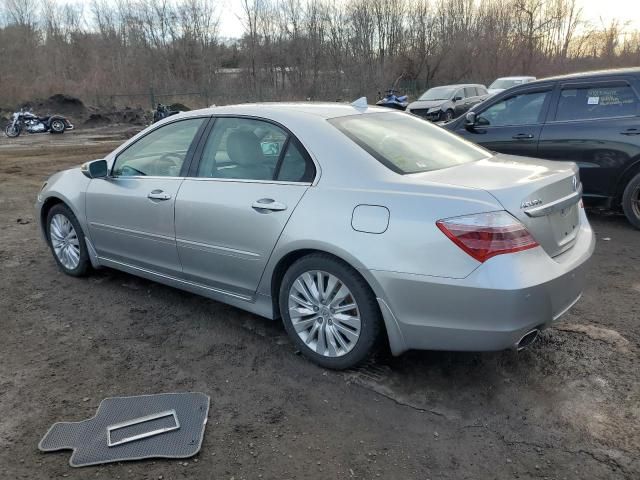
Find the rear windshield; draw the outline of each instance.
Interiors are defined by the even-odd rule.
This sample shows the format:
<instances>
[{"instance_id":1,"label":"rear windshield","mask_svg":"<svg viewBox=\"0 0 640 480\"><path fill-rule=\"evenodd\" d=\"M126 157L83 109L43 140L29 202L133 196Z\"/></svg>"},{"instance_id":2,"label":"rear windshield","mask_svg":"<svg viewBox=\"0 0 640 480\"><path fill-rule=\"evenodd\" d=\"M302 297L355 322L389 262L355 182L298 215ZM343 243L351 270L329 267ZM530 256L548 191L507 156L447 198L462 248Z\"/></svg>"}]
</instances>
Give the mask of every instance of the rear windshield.
<instances>
[{"instance_id":1,"label":"rear windshield","mask_svg":"<svg viewBox=\"0 0 640 480\"><path fill-rule=\"evenodd\" d=\"M353 115L330 119L329 122L362 148L383 164L397 173L404 174L418 173L446 168L491 157L488 151L418 117L400 112L390 112Z\"/></svg>"}]
</instances>

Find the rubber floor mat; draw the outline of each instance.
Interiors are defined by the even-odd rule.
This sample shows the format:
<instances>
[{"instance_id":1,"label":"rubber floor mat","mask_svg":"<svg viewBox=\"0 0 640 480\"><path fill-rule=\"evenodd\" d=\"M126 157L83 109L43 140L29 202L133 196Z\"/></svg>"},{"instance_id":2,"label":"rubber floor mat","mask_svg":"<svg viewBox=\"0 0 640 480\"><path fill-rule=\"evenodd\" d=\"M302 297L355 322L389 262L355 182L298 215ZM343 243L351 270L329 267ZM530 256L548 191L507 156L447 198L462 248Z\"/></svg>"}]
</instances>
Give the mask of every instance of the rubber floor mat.
<instances>
[{"instance_id":1,"label":"rubber floor mat","mask_svg":"<svg viewBox=\"0 0 640 480\"><path fill-rule=\"evenodd\" d=\"M155 457L174 458L186 458L195 455L201 448L209 406L209 397L201 393L173 393L165 394L107 398L101 402L96 414L93 418L78 422L62 422L54 424L39 443L39 449L46 452L69 449L73 450L69 463L72 467L77 467L129 460L136 460Z\"/></svg>"}]
</instances>

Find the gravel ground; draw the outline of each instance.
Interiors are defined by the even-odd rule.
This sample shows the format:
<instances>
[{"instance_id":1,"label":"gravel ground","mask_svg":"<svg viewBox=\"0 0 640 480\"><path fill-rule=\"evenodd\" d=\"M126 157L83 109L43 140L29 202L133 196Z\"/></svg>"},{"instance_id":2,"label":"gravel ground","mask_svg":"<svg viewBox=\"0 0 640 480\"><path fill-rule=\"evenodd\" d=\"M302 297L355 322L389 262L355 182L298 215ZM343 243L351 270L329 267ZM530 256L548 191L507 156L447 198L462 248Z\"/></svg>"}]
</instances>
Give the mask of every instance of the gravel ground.
<instances>
[{"instance_id":1,"label":"gravel ground","mask_svg":"<svg viewBox=\"0 0 640 480\"><path fill-rule=\"evenodd\" d=\"M201 478L224 479L313 478L458 479L467 478L640 479L640 260L640 231L634 231L621 216L589 212L599 239L584 297L577 306L531 348L519 353L472 354L441 352L411 352L396 359L384 354L356 371L338 373L320 369L296 354L279 324L218 303L106 268L80 280L61 274L40 237L32 209L37 190L47 175L112 150L123 139L116 129L99 129L89 132L75 131L59 137L40 135L0 141L0 463L2 478L133 478L160 479ZM212 396L209 419L200 455L187 460L142 461L79 469L68 467L68 452L41 454L36 447L51 423L91 418L101 400L105 397L199 390Z\"/></svg>"}]
</instances>

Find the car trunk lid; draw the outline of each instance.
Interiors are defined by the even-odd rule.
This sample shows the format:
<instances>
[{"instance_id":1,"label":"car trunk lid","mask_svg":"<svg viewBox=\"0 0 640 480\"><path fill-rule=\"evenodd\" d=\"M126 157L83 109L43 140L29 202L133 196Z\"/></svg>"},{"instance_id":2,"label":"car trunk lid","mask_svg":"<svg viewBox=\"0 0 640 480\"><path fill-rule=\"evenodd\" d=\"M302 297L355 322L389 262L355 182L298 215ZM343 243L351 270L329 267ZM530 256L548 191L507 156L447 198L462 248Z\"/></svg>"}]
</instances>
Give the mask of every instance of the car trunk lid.
<instances>
[{"instance_id":1,"label":"car trunk lid","mask_svg":"<svg viewBox=\"0 0 640 480\"><path fill-rule=\"evenodd\" d=\"M579 201L581 197L581 186L576 165L568 162L558 162L503 155L497 155L490 158L445 169L412 175L417 179L421 179L465 187L485 190L497 199L507 211L523 223L535 239L550 256L554 257L573 247L579 228Z\"/></svg>"}]
</instances>

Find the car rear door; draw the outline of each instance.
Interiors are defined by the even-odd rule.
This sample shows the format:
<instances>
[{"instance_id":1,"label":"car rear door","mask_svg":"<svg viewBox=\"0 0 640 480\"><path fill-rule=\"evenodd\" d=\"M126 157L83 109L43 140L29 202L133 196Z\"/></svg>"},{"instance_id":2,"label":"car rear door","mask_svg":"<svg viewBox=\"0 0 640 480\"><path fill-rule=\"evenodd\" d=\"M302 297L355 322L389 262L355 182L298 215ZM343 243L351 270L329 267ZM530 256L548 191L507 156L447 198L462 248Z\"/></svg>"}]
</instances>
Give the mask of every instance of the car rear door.
<instances>
[{"instance_id":1,"label":"car rear door","mask_svg":"<svg viewBox=\"0 0 640 480\"><path fill-rule=\"evenodd\" d=\"M476 87L472 86L468 86L470 87L465 87L465 112L475 105L480 102L480 99Z\"/></svg>"},{"instance_id":2,"label":"car rear door","mask_svg":"<svg viewBox=\"0 0 640 480\"><path fill-rule=\"evenodd\" d=\"M289 218L315 177L315 165L298 140L282 127L262 119L231 117L218 117L197 154L198 161L181 187L176 203L175 218L177 246L186 279L243 298L249 298L254 294L271 253Z\"/></svg>"},{"instance_id":3,"label":"car rear door","mask_svg":"<svg viewBox=\"0 0 640 480\"><path fill-rule=\"evenodd\" d=\"M174 225L174 208L177 195L195 148L196 143L209 119L209 117L183 119L166 124L150 132L136 141L116 156L109 176L103 179L92 179L86 193L86 207L90 236L98 255L101 259L179 277L182 271L176 248Z\"/></svg>"},{"instance_id":4,"label":"car rear door","mask_svg":"<svg viewBox=\"0 0 640 480\"><path fill-rule=\"evenodd\" d=\"M617 181L627 166L640 157L640 97L629 78L619 77L614 78L587 80L569 80L559 85L557 100L549 113L549 119L544 126L541 133L538 153L540 157L549 159L575 161L579 166L586 197L605 198L615 195Z\"/></svg>"},{"instance_id":5,"label":"car rear door","mask_svg":"<svg viewBox=\"0 0 640 480\"><path fill-rule=\"evenodd\" d=\"M535 88L519 90L489 101L486 106L482 105L475 110L477 120L475 125L466 125L464 121L460 122L458 127L455 131L460 135L493 151L510 154L526 156L538 156L538 143L544 120L550 104L554 85L547 85Z\"/></svg>"}]
</instances>

